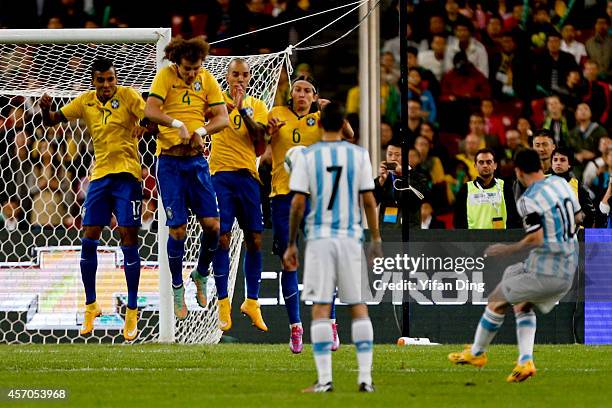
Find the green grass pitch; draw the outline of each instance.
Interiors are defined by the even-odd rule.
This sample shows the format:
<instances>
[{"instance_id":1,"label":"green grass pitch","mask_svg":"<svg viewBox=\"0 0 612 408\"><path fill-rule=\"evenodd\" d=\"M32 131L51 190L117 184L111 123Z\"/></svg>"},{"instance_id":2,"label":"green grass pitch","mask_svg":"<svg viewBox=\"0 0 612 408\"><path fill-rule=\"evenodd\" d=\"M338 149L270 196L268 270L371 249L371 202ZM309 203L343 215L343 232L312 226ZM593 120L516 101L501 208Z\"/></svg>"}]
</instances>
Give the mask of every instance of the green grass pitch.
<instances>
[{"instance_id":1,"label":"green grass pitch","mask_svg":"<svg viewBox=\"0 0 612 408\"><path fill-rule=\"evenodd\" d=\"M377 389L375 394L361 394L356 391L356 361L353 346L345 344L333 356L335 390L332 394L304 395L299 390L315 380L314 360L308 346L301 355L291 355L286 345L225 344L212 346L152 345L0 345L0 388L4 393L11 388L24 389L59 388L69 390L68 400L60 402L12 402L0 397L0 406L67 406L82 407L107 406L131 408L144 407L291 407L306 406L319 408L338 407L490 407L612 407L612 347L596 347L577 345L536 345L535 352L537 375L521 384L507 384L504 379L511 371L516 355L516 346L493 346L489 354L489 363L482 371L471 367L453 367L445 358L449 352L459 350L460 346L421 347L385 345L375 345L373 378Z\"/></svg>"}]
</instances>

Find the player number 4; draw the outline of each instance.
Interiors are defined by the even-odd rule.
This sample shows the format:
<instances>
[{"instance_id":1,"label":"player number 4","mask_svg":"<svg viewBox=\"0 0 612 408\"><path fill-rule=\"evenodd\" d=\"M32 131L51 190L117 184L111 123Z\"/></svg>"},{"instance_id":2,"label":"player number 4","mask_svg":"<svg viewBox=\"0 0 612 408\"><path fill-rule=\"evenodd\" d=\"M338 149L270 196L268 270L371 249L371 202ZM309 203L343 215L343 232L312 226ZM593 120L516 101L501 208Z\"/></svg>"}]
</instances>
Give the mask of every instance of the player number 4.
<instances>
[{"instance_id":1,"label":"player number 4","mask_svg":"<svg viewBox=\"0 0 612 408\"><path fill-rule=\"evenodd\" d=\"M340 179L342 172L342 166L327 166L327 171L331 173L334 178L333 188L329 203L327 209L332 210L334 206Z\"/></svg>"},{"instance_id":2,"label":"player number 4","mask_svg":"<svg viewBox=\"0 0 612 408\"><path fill-rule=\"evenodd\" d=\"M189 91L185 91L185 93L182 98L182 102L188 105L190 105L190 100Z\"/></svg>"}]
</instances>

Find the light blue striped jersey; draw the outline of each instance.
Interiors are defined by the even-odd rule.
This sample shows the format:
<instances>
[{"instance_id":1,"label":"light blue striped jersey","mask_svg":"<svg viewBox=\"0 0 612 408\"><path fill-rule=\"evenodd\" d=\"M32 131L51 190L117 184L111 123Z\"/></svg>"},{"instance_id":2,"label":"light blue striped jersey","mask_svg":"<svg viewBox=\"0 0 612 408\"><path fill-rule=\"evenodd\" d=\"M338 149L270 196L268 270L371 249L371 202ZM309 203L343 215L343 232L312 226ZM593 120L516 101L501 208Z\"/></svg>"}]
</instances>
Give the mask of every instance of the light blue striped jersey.
<instances>
[{"instance_id":1,"label":"light blue striped jersey","mask_svg":"<svg viewBox=\"0 0 612 408\"><path fill-rule=\"evenodd\" d=\"M329 142L322 141L314 144L303 150L294 164L292 169L290 181L290 191L310 194L311 210L306 220L306 240L337 237L352 237L359 240L363 239L363 232L360 201L360 193L374 190L374 185L369 153L364 149L345 141Z\"/></svg>"},{"instance_id":2,"label":"light blue striped jersey","mask_svg":"<svg viewBox=\"0 0 612 408\"><path fill-rule=\"evenodd\" d=\"M582 209L568 182L562 178L554 175L532 184L524 193L517 203L517 209L523 220L525 231L531 233L543 228L544 244L540 247L533 249L525 262L526 271L542 275L559 277L572 281L578 260L578 247L576 233L575 215Z\"/></svg>"}]
</instances>

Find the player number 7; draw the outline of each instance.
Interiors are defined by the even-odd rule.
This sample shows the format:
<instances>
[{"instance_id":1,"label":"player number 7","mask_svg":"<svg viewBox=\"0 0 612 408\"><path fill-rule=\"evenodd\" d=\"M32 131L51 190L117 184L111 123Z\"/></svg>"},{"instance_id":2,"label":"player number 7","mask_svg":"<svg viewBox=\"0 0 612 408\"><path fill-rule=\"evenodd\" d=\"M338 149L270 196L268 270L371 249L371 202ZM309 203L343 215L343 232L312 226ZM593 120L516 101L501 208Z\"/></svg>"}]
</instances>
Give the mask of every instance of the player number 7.
<instances>
[{"instance_id":1,"label":"player number 7","mask_svg":"<svg viewBox=\"0 0 612 408\"><path fill-rule=\"evenodd\" d=\"M328 210L332 210L334 206L340 179L342 172L342 166L329 166L326 168L328 172L333 173L334 181L332 193L327 209Z\"/></svg>"}]
</instances>

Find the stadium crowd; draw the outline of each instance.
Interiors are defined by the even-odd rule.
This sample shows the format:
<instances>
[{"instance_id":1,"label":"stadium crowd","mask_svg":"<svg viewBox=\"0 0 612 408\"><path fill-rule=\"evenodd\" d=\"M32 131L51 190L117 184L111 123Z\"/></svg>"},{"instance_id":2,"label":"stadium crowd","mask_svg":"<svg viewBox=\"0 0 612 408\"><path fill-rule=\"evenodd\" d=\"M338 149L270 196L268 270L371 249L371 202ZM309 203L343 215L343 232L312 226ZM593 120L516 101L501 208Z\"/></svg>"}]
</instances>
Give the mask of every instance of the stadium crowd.
<instances>
[{"instance_id":1,"label":"stadium crowd","mask_svg":"<svg viewBox=\"0 0 612 408\"><path fill-rule=\"evenodd\" d=\"M381 205L382 230L397 227L402 220L400 200L408 198L411 212L403 217L413 228L518 228L514 207L518 189L514 184L513 157L520 150L531 146L539 152L544 168L574 181L578 192L592 203L594 213L590 227L609 227L609 217L604 214L612 165L612 143L610 125L612 66L611 2L536 1L508 0L409 0L408 49L408 118L409 173L400 168L401 142L398 135L400 106L399 81L400 40L397 29L398 1L382 2L381 46L381 148L385 160L377 165L376 196ZM61 129L33 136L37 110L33 103L26 101L26 109L15 108L21 101L3 101L0 121L2 169L12 169L3 175L5 188L0 197L5 226L9 228L58 226L79 227L79 204L83 202L92 155L82 141L83 134L53 134ZM151 18L161 21L142 21L139 2L57 0L19 3L19 10L3 9L0 28L122 27L172 25L173 35L187 37L204 35L210 42L328 8L332 2L309 0L214 0L198 2L178 1ZM213 48L212 52L221 55L258 53L281 50L291 40L312 32L310 25L297 23L272 34L256 34L247 40ZM155 228L154 214L156 206L155 180L148 170L152 163L152 139L142 139L141 148L145 189L144 224ZM359 88L352 86L331 96L344 98L358 143ZM408 173L412 184L426 194L422 204L411 195L393 190L394 179ZM275 105L286 104L290 79L284 74L278 86ZM295 76L325 70L324 62L297 65ZM261 166L262 191L269 191L269 168ZM567 165L554 166L559 156L567 158ZM264 217L269 220L268 203L264 203Z\"/></svg>"}]
</instances>

